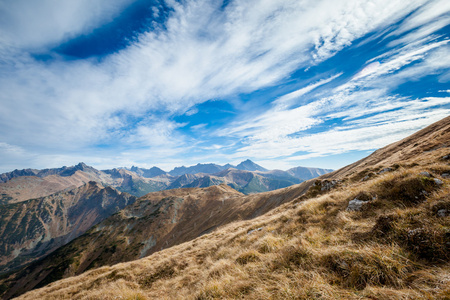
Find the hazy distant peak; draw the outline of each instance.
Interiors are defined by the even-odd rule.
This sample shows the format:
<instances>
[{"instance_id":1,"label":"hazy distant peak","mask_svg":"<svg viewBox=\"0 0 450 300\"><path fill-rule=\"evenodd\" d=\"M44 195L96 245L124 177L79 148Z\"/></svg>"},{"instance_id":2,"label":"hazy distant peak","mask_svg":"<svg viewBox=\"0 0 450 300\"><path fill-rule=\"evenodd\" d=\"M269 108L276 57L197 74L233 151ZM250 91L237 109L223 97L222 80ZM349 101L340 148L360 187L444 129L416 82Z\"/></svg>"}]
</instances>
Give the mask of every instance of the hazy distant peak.
<instances>
[{"instance_id":1,"label":"hazy distant peak","mask_svg":"<svg viewBox=\"0 0 450 300\"><path fill-rule=\"evenodd\" d=\"M130 170L141 176L146 178L150 178L166 174L167 173L163 170L155 166L149 169L141 168L134 166L132 166Z\"/></svg>"},{"instance_id":2,"label":"hazy distant peak","mask_svg":"<svg viewBox=\"0 0 450 300\"><path fill-rule=\"evenodd\" d=\"M332 169L311 168L305 167L295 167L288 170L287 171L289 174L298 178L305 180L320 176L333 171Z\"/></svg>"},{"instance_id":3,"label":"hazy distant peak","mask_svg":"<svg viewBox=\"0 0 450 300\"><path fill-rule=\"evenodd\" d=\"M250 160L251 159L247 159L236 166L236 169L250 171L267 171L267 169L266 169Z\"/></svg>"},{"instance_id":4,"label":"hazy distant peak","mask_svg":"<svg viewBox=\"0 0 450 300\"><path fill-rule=\"evenodd\" d=\"M200 173L213 174L221 171L225 168L221 166L213 163L204 164L198 163L197 165L189 167L181 166L183 167L176 167L171 171L168 173L173 176L177 176L185 174L195 174Z\"/></svg>"}]
</instances>

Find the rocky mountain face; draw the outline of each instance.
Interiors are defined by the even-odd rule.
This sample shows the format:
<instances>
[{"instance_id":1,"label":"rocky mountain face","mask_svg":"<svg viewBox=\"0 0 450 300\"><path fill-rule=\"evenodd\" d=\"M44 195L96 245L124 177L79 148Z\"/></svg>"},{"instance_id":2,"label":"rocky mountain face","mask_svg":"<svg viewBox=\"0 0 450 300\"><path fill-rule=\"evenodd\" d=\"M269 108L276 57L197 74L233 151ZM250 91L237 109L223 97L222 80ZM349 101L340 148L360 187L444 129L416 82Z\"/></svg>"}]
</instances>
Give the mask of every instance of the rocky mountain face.
<instances>
[{"instance_id":1,"label":"rocky mountain face","mask_svg":"<svg viewBox=\"0 0 450 300\"><path fill-rule=\"evenodd\" d=\"M61 191L51 195L12 204L2 205L0 211L0 273L14 269L45 255L76 238L93 226L128 205L134 203L136 197L118 191L110 187L104 187L92 181L77 188Z\"/></svg>"}]
</instances>

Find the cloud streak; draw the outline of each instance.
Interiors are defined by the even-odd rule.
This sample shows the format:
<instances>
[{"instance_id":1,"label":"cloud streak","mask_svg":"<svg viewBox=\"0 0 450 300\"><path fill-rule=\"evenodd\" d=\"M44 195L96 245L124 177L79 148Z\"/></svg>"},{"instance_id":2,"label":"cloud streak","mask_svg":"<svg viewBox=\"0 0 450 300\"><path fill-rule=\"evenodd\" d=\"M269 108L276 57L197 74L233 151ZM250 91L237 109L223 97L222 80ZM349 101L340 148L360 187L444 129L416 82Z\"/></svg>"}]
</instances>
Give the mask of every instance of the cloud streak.
<instances>
[{"instance_id":1,"label":"cloud streak","mask_svg":"<svg viewBox=\"0 0 450 300\"><path fill-rule=\"evenodd\" d=\"M302 98L305 94L320 85L328 83L337 78L336 76L321 81L280 97L274 103L279 104L279 99L291 101L295 98L300 105L294 108L285 107L274 111L270 111L250 120L234 124L230 128L217 133L221 135L234 135L240 139L245 139L246 145L230 156L236 158L248 155L262 159L267 158L295 161L299 161L310 158L343 153L351 151L376 149L400 139L422 128L426 125L445 117L450 113L450 97L429 97L414 99L410 96L393 95L391 91L404 82L435 74L450 67L450 61L442 58L446 57L449 49L447 40L432 42L422 40L383 55L369 60L363 69L345 82L327 90L328 96L323 93L314 96ZM331 120L336 120L337 126L322 128L320 132L311 134L307 131ZM299 152L306 152L307 154L295 155ZM300 103L310 101L307 105Z\"/></svg>"}]
</instances>

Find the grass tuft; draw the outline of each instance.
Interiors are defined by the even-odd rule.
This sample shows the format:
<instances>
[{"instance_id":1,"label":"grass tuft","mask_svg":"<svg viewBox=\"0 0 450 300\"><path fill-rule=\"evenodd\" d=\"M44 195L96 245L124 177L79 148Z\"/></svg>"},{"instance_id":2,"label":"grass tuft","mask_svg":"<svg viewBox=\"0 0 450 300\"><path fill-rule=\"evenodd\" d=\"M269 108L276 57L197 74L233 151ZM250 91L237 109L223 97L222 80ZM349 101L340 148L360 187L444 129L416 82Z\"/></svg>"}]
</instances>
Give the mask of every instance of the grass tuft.
<instances>
[{"instance_id":1,"label":"grass tuft","mask_svg":"<svg viewBox=\"0 0 450 300\"><path fill-rule=\"evenodd\" d=\"M237 263L241 265L245 265L249 263L254 262L260 261L260 252L259 254L256 250L250 249L252 250L245 251L244 253L240 254L236 260L236 264Z\"/></svg>"}]
</instances>

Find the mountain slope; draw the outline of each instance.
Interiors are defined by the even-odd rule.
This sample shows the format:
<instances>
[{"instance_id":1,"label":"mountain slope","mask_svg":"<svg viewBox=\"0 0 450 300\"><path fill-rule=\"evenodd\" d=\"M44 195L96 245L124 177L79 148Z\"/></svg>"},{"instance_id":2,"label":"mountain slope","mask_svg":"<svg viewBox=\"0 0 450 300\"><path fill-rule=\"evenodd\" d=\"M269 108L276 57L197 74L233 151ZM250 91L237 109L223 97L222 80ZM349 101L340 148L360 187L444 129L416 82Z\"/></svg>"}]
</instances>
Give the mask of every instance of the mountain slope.
<instances>
[{"instance_id":1,"label":"mountain slope","mask_svg":"<svg viewBox=\"0 0 450 300\"><path fill-rule=\"evenodd\" d=\"M379 150L367 158L329 175L281 190L250 196L236 196L245 198L242 209L258 198L261 205L284 195L283 205L255 219L232 223L188 242L161 251L137 261L100 268L75 277L65 279L24 295L18 299L57 298L84 299L88 298L193 299L234 298L259 299L313 298L332 299L448 299L450 295L450 217L450 147L450 118L446 118L413 136ZM250 206L250 211L256 212L261 206ZM310 187L305 195L298 189ZM360 178L362 172L372 176Z\"/></svg>"},{"instance_id":2,"label":"mountain slope","mask_svg":"<svg viewBox=\"0 0 450 300\"><path fill-rule=\"evenodd\" d=\"M141 258L156 251L190 240L207 233L222 225L227 224L233 221L256 217L305 192L310 184L305 184L294 189L286 189L280 192L274 192L245 196L233 189L225 185L213 186L203 189L176 189L152 193L140 198L133 204L102 222L83 235L44 258L32 264L21 271L5 278L4 285L9 287L5 297L20 294L33 288L42 286L64 277L76 275L93 268Z\"/></svg>"},{"instance_id":3,"label":"mountain slope","mask_svg":"<svg viewBox=\"0 0 450 300\"><path fill-rule=\"evenodd\" d=\"M47 196L62 190L75 188L83 185L91 181L95 181L100 182L105 180L104 176L99 177L94 173L88 173L78 170L70 176L48 175L44 177L32 176L25 176L15 177L5 182L0 182L0 204L15 203L30 199Z\"/></svg>"},{"instance_id":4,"label":"mountain slope","mask_svg":"<svg viewBox=\"0 0 450 300\"><path fill-rule=\"evenodd\" d=\"M117 211L134 202L136 198L127 194L123 194L109 187L105 188L94 181L80 187L60 192L44 197L2 206L0 213L0 273L16 268L45 255L76 238L93 226Z\"/></svg>"},{"instance_id":5,"label":"mountain slope","mask_svg":"<svg viewBox=\"0 0 450 300\"><path fill-rule=\"evenodd\" d=\"M378 150L367 157L345 167L327 174L322 177L327 178L337 178L352 175L357 178L368 175L375 170L379 170L390 167L394 169L399 162L405 162L418 163L418 157L424 157L426 160L426 154L444 148L448 148L450 144L449 134L450 130L450 116L449 116L423 129L412 135Z\"/></svg>"}]
</instances>

